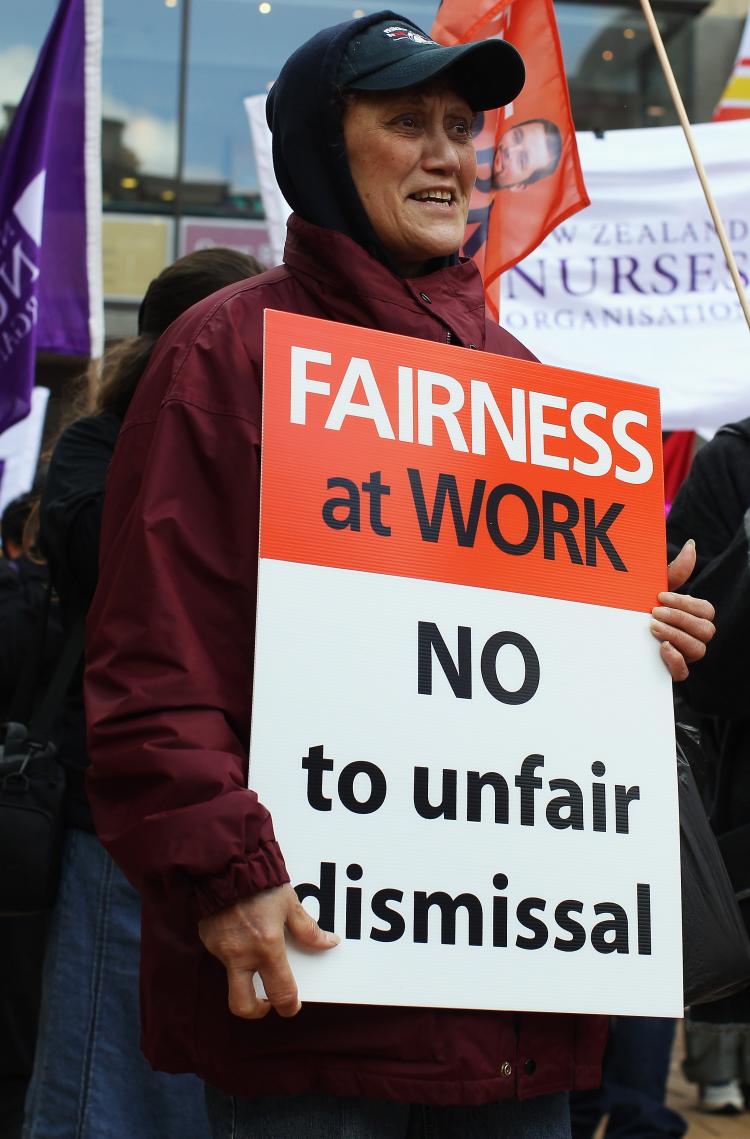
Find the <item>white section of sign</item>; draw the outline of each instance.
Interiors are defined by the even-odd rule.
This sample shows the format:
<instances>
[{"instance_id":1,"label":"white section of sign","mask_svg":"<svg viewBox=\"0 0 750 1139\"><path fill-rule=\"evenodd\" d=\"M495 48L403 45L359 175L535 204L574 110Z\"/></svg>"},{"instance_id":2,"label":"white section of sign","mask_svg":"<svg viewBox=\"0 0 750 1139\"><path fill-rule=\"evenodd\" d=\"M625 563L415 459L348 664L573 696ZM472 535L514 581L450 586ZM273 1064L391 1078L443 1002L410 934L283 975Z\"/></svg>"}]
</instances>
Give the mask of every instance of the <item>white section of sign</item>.
<instances>
[{"instance_id":1,"label":"white section of sign","mask_svg":"<svg viewBox=\"0 0 750 1139\"><path fill-rule=\"evenodd\" d=\"M291 210L282 193L276 180L273 165L271 132L267 124L265 112L266 95L256 95L244 99L244 104L249 124L263 206L270 240L273 251L273 264L281 264L286 236L286 223Z\"/></svg>"},{"instance_id":2,"label":"white section of sign","mask_svg":"<svg viewBox=\"0 0 750 1139\"><path fill-rule=\"evenodd\" d=\"M325 955L311 955L289 948L302 1000L665 1016L682 1014L680 882L674 742L669 681L645 614L462 586L261 559L250 782L270 809L293 884L321 884L321 863L335 864L335 922L342 945ZM538 690L525 704L502 704L485 686L481 664L483 648L496 632L512 630L531 642L540 666ZM459 626L471 630L471 698L457 698L432 652L432 695L418 693L418 622L435 623L455 661ZM425 818L415 807L415 768L429 768L429 802L441 804L444 769L456 773L456 818ZM454 945L441 930L440 911L430 906L426 944L414 939L424 905L419 893L475 896L458 910ZM509 692L522 686L526 669L518 649L508 644L485 662ZM556 829L547 819L566 819L571 811L549 802L573 791L549 785L560 778L580 787L583 829ZM378 781L348 765L362 761L378 766L388 787L381 807L372 813L353 813L340 796L366 802ZM468 772L495 773L507 782L507 822L500 779L497 818L494 788L481 791L481 818L468 822L478 796L467 796ZM607 950L615 930L599 931L599 951L591 944L593 927L612 916L593 910L610 902L623 908L619 952ZM543 756L540 787L518 787L526 756ZM301 761L320 746L334 767L316 777ZM382 912L385 904L403 919L403 933L388 943L372 939L372 928L399 931L399 919ZM605 786L606 830L594 831L594 802ZM524 899L544 900L524 924L516 915ZM376 891L402 891L402 899L381 897L375 918L370 903ZM310 806L309 793L332 800L329 811ZM507 898L507 946L492 944L503 939L502 898ZM355 938L357 893L361 889L361 933ZM524 948L516 938L544 938L547 943ZM533 825L521 823L522 803L533 810ZM554 910L564 901L582 904L565 907L562 929ZM565 951L558 943L583 938L581 948ZM638 886L651 903L638 914ZM476 943L467 948L471 909ZM606 765L603 777L591 773L597 761ZM619 793L621 822L618 834L615 801ZM312 896L305 903L317 917L318 906ZM492 880L506 874L507 888Z\"/></svg>"},{"instance_id":3,"label":"white section of sign","mask_svg":"<svg viewBox=\"0 0 750 1139\"><path fill-rule=\"evenodd\" d=\"M30 414L0 435L0 460L4 464L0 488L0 513L10 501L31 489L33 482L40 451L46 410L50 392L48 388L39 386L33 389Z\"/></svg>"},{"instance_id":4,"label":"white section of sign","mask_svg":"<svg viewBox=\"0 0 750 1139\"><path fill-rule=\"evenodd\" d=\"M558 226L530 256L502 277L501 323L528 345L543 362L659 386L664 429L714 427L747 416L750 406L750 336L680 127L612 131L600 140L589 133L576 135L591 206ZM696 125L692 128L741 273L750 276L750 120Z\"/></svg>"}]
</instances>

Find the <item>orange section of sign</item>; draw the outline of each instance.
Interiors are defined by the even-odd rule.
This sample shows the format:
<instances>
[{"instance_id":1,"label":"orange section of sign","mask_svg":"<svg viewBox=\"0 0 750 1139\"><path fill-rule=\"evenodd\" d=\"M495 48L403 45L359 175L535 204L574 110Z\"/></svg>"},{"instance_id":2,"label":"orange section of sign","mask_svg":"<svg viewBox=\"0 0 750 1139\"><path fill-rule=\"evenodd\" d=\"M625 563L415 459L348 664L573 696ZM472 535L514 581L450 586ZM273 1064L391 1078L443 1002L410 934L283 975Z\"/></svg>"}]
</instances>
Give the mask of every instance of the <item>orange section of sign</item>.
<instances>
[{"instance_id":1,"label":"orange section of sign","mask_svg":"<svg viewBox=\"0 0 750 1139\"><path fill-rule=\"evenodd\" d=\"M267 310L265 322L264 404L260 554L266 558L455 583L648 612L666 581L661 432L657 389L441 344Z\"/></svg>"}]
</instances>

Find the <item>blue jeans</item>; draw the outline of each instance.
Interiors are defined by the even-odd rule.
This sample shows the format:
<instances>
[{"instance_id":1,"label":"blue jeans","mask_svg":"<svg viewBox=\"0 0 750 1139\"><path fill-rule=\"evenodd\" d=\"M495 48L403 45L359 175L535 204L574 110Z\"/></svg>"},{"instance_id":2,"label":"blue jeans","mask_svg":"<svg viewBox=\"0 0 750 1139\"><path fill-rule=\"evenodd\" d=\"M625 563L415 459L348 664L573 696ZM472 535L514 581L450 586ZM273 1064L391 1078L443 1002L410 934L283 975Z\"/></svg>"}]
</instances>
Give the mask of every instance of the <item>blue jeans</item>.
<instances>
[{"instance_id":1,"label":"blue jeans","mask_svg":"<svg viewBox=\"0 0 750 1139\"><path fill-rule=\"evenodd\" d=\"M94 835L78 830L67 831L59 893L51 925L44 968L41 1012L34 1069L26 1103L23 1139L209 1139L202 1084L194 1077L153 1073L139 1050L138 978L140 929L140 902L136 894Z\"/></svg>"},{"instance_id":2,"label":"blue jeans","mask_svg":"<svg viewBox=\"0 0 750 1139\"><path fill-rule=\"evenodd\" d=\"M596 1091L575 1093L571 1096L572 1139L592 1139L602 1115L610 1115L604 1139L677 1139L686 1133L687 1125L683 1118L665 1105L666 1085L675 1030L675 1021L667 1019L618 1017L613 1021L604 1061L602 1087Z\"/></svg>"},{"instance_id":3,"label":"blue jeans","mask_svg":"<svg viewBox=\"0 0 750 1139\"><path fill-rule=\"evenodd\" d=\"M213 1139L570 1139L568 1096L563 1093L524 1101L508 1100L477 1107L409 1105L374 1099L342 1097L314 1093L298 1096L261 1098L252 1100L232 1098L207 1087L206 1098Z\"/></svg>"}]
</instances>

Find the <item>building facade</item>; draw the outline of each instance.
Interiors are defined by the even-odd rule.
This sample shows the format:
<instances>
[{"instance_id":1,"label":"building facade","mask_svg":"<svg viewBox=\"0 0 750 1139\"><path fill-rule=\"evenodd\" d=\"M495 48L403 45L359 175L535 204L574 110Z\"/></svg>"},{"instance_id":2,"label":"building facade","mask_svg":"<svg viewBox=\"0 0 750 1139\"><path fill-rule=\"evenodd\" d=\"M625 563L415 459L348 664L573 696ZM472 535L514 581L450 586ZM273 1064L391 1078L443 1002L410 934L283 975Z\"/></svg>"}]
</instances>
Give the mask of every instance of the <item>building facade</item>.
<instances>
[{"instance_id":1,"label":"building facade","mask_svg":"<svg viewBox=\"0 0 750 1139\"><path fill-rule=\"evenodd\" d=\"M336 0L104 0L103 113L104 275L108 336L115 339L134 332L137 304L149 280L176 255L213 244L230 244L267 261L270 256L243 98L268 90L288 54L319 28L368 11ZM601 132L674 123L676 118L638 3L557 1L556 8L576 128ZM694 123L709 120L734 62L748 0L654 0L654 8L690 116ZM0 29L0 134L8 123L28 79L58 0L25 0L7 7ZM407 0L397 8L428 30L436 9L435 0Z\"/></svg>"}]
</instances>

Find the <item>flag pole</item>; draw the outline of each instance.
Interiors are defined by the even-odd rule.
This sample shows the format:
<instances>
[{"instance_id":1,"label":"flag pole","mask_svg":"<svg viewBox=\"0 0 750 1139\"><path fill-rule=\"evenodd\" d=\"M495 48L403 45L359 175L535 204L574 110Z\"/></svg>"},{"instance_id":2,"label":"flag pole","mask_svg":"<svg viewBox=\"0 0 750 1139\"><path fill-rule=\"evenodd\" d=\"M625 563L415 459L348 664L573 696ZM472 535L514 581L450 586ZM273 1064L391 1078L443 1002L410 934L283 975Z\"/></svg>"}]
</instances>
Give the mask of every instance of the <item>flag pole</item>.
<instances>
[{"instance_id":1,"label":"flag pole","mask_svg":"<svg viewBox=\"0 0 750 1139\"><path fill-rule=\"evenodd\" d=\"M750 303L744 289L737 265L715 200L711 191L679 89L649 0L640 0L642 10L656 50L668 88L677 112L704 194L745 319L750 331Z\"/></svg>"},{"instance_id":2,"label":"flag pole","mask_svg":"<svg viewBox=\"0 0 750 1139\"><path fill-rule=\"evenodd\" d=\"M180 7L180 45L178 83L178 108L177 147L175 181L175 195L173 211L173 260L178 260L181 251L180 247L181 229L184 211L184 192L188 71L188 59L190 44L190 0L182 0Z\"/></svg>"}]
</instances>

